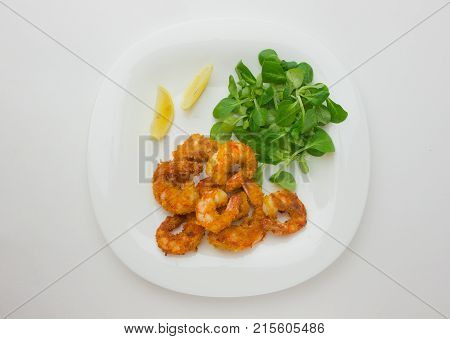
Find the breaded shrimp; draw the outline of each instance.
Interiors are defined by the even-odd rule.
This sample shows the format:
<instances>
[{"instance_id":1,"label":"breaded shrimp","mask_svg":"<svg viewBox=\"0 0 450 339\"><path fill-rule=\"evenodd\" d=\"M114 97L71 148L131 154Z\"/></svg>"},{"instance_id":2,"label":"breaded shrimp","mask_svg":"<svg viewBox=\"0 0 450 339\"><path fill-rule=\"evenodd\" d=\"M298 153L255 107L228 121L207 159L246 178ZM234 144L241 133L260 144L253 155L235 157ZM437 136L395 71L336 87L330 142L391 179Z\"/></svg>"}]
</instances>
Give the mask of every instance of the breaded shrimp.
<instances>
[{"instance_id":1,"label":"breaded shrimp","mask_svg":"<svg viewBox=\"0 0 450 339\"><path fill-rule=\"evenodd\" d=\"M264 195L260 186L256 183L252 181L248 181L243 184L243 188L247 195L252 205L256 207L262 207Z\"/></svg>"},{"instance_id":2,"label":"breaded shrimp","mask_svg":"<svg viewBox=\"0 0 450 339\"><path fill-rule=\"evenodd\" d=\"M248 201L246 193L241 191L241 192L234 194L239 196L241 200L241 202L239 206L239 212L235 218L235 220L237 220L245 217L248 216L250 209L250 205Z\"/></svg>"},{"instance_id":3,"label":"breaded shrimp","mask_svg":"<svg viewBox=\"0 0 450 339\"><path fill-rule=\"evenodd\" d=\"M231 176L226 182L225 187L225 191L227 192L231 192L236 190L242 187L242 186L246 180L243 176L243 172L241 171L239 171Z\"/></svg>"},{"instance_id":4,"label":"breaded shrimp","mask_svg":"<svg viewBox=\"0 0 450 339\"><path fill-rule=\"evenodd\" d=\"M187 160L201 162L205 162L217 151L218 145L217 141L211 139L203 136L199 134L193 134L182 144L178 146L176 150L172 154L175 160Z\"/></svg>"},{"instance_id":5,"label":"breaded shrimp","mask_svg":"<svg viewBox=\"0 0 450 339\"><path fill-rule=\"evenodd\" d=\"M171 161L163 162L159 163L153 175L153 180L159 178L163 178L179 182L185 182L191 180L192 176L199 175L203 169L203 165L193 161L181 160L183 161Z\"/></svg>"},{"instance_id":6,"label":"breaded shrimp","mask_svg":"<svg viewBox=\"0 0 450 339\"><path fill-rule=\"evenodd\" d=\"M254 209L253 215L244 219L241 224L228 227L216 234L211 232L208 233L208 241L214 246L221 249L235 252L244 250L252 247L257 243L263 240L266 233L265 229L263 227L264 214L261 207L259 207Z\"/></svg>"},{"instance_id":7,"label":"breaded shrimp","mask_svg":"<svg viewBox=\"0 0 450 339\"><path fill-rule=\"evenodd\" d=\"M186 214L195 211L196 204L199 198L199 194L195 185L191 178L193 175L197 175L201 173L203 169L203 164L189 161L171 161L169 162L163 162L158 165L153 177L153 192L156 200L168 211L177 214Z\"/></svg>"},{"instance_id":8,"label":"breaded shrimp","mask_svg":"<svg viewBox=\"0 0 450 339\"><path fill-rule=\"evenodd\" d=\"M264 197L263 210L267 217L264 221L264 227L267 231L271 231L277 235L285 235L295 233L304 227L307 221L307 216L305 208L303 204L295 193L284 190L282 191L275 192ZM278 212L285 212L289 214L289 219L284 222L277 221Z\"/></svg>"},{"instance_id":9,"label":"breaded shrimp","mask_svg":"<svg viewBox=\"0 0 450 339\"><path fill-rule=\"evenodd\" d=\"M250 207L246 193L241 191L242 192L234 193L234 195L239 195L241 198L241 203L239 207L239 213L235 218L234 220L237 220L247 216L250 210ZM217 188L221 189L222 186L216 184L212 182L210 178L207 178L200 180L197 186L200 196L202 196L207 192ZM220 211L219 212L224 209L224 207L217 209Z\"/></svg>"},{"instance_id":10,"label":"breaded shrimp","mask_svg":"<svg viewBox=\"0 0 450 339\"><path fill-rule=\"evenodd\" d=\"M212 181L210 177L208 177L199 181L197 185L197 189L199 192L201 197L205 192L206 192L212 189L220 188L221 190L223 187L223 185L218 185Z\"/></svg>"},{"instance_id":11,"label":"breaded shrimp","mask_svg":"<svg viewBox=\"0 0 450 339\"><path fill-rule=\"evenodd\" d=\"M266 232L263 226L263 222L265 218L262 208L263 198L263 194L260 187L255 182L249 182L244 184L244 189L248 196L250 201L254 208L253 215L246 217L240 224L231 226L218 233L208 233L208 241L214 246L221 249L235 252L244 250L252 247L257 243L263 240Z\"/></svg>"},{"instance_id":12,"label":"breaded shrimp","mask_svg":"<svg viewBox=\"0 0 450 339\"><path fill-rule=\"evenodd\" d=\"M184 216L176 215L174 216L168 216L159 227L156 232L156 238L158 246L166 255L168 254L181 255L187 252L196 250L204 235L205 231L195 220L195 215ZM177 228L179 227L184 223L182 231L175 234L171 233Z\"/></svg>"},{"instance_id":13,"label":"breaded shrimp","mask_svg":"<svg viewBox=\"0 0 450 339\"><path fill-rule=\"evenodd\" d=\"M230 225L236 218L240 211L241 198L239 195L235 195L228 199L228 195L222 190L217 188L206 191L200 198L196 206L196 215L198 223L213 233L219 232ZM226 205L226 209L222 212L217 211L219 208Z\"/></svg>"},{"instance_id":14,"label":"breaded shrimp","mask_svg":"<svg viewBox=\"0 0 450 339\"><path fill-rule=\"evenodd\" d=\"M220 145L217 152L213 154L206 164L206 174L211 177L212 181L220 185L225 185L230 178L235 175L234 180L236 182L229 185L230 190L240 187L235 183L243 183L244 181L252 179L257 167L257 162L254 153L251 148L243 143L235 141L229 141ZM238 173L233 173L236 166L240 166Z\"/></svg>"}]
</instances>

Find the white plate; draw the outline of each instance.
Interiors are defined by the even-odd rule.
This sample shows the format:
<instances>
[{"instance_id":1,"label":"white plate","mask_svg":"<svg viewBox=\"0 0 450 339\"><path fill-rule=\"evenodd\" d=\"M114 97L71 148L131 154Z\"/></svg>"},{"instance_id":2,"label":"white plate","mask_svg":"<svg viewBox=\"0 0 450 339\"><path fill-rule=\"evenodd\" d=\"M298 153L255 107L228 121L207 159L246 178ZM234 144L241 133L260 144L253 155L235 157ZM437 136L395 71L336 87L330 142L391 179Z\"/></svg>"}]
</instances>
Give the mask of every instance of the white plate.
<instances>
[{"instance_id":1,"label":"white plate","mask_svg":"<svg viewBox=\"0 0 450 339\"><path fill-rule=\"evenodd\" d=\"M157 246L154 238L155 231L167 214L161 209L121 236L132 225L158 207L151 192L151 184L139 180L139 141L141 135L145 139L154 113L147 107L106 79L97 98L91 124L88 155L88 169L90 189L96 216L107 241L115 240L111 246L116 255L135 273L153 283L172 290L196 295L220 297L250 296L278 291L300 283L322 271L342 253L344 246L331 237L336 237L342 244L348 244L357 230L366 200L369 178L369 148L368 131L362 106L349 80L345 79L331 89L331 97L348 110L349 116L345 123L327 128L335 141L336 153L319 158L311 158L309 182L304 182L306 178L299 176L297 193L307 207L309 219L319 226L309 222L303 231L288 237L278 237L268 234L263 242L251 250L236 254L216 250L204 240L196 253L183 256L164 256ZM154 104L157 84L163 85L172 93L176 109L174 123L189 133L208 133L213 121L211 112L218 100L227 95L228 75L234 73L235 66L241 58L253 70L259 70L257 55L261 49L274 48L285 60L301 60L309 62L315 71L315 81L330 84L346 73L334 56L318 42L293 28L267 22L220 19L180 24L156 33L129 49L120 59L109 76L150 105ZM208 62L214 64L214 71L209 84L199 101L189 113L179 109L181 93L197 71ZM150 179L158 160L168 159L183 132L173 125L168 136L162 144L147 142L147 153L153 154L154 162L149 160L143 173Z\"/></svg>"}]
</instances>

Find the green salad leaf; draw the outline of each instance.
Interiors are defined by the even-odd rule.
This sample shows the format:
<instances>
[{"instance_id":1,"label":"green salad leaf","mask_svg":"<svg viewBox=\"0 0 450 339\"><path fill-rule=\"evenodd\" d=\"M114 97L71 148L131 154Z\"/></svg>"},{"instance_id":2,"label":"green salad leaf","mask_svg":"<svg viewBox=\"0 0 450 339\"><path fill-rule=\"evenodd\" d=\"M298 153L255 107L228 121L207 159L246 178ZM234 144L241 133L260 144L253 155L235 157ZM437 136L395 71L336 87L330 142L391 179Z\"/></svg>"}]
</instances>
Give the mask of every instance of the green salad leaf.
<instances>
[{"instance_id":1,"label":"green salad leaf","mask_svg":"<svg viewBox=\"0 0 450 339\"><path fill-rule=\"evenodd\" d=\"M290 70L288 69L296 68L298 64L297 63L297 62L292 61L288 61L282 60L280 63L280 64L285 71Z\"/></svg>"},{"instance_id":2,"label":"green salad leaf","mask_svg":"<svg viewBox=\"0 0 450 339\"><path fill-rule=\"evenodd\" d=\"M314 133L308 140L305 147L311 151L317 151L323 153L334 152L335 150L333 142L331 138L323 129L319 128L317 128Z\"/></svg>"},{"instance_id":3,"label":"green salad leaf","mask_svg":"<svg viewBox=\"0 0 450 339\"><path fill-rule=\"evenodd\" d=\"M241 79L245 81L247 83L251 85L255 84L256 83L256 79L252 73L249 69L241 60L236 67L236 72L238 75L239 79Z\"/></svg>"},{"instance_id":4,"label":"green salad leaf","mask_svg":"<svg viewBox=\"0 0 450 339\"><path fill-rule=\"evenodd\" d=\"M291 126L297 116L298 112L300 112L300 107L297 101L291 99L287 99L280 102L276 111L275 123L276 122L278 126L285 127Z\"/></svg>"},{"instance_id":5,"label":"green salad leaf","mask_svg":"<svg viewBox=\"0 0 450 339\"><path fill-rule=\"evenodd\" d=\"M232 134L232 126L229 125L223 122L220 121L215 123L212 127L210 131L210 137L216 140L221 141L226 141L230 139Z\"/></svg>"},{"instance_id":6,"label":"green salad leaf","mask_svg":"<svg viewBox=\"0 0 450 339\"><path fill-rule=\"evenodd\" d=\"M292 174L283 170L279 170L269 178L270 182L274 183L283 188L291 191L295 191L296 187L296 182Z\"/></svg>"},{"instance_id":7,"label":"green salad leaf","mask_svg":"<svg viewBox=\"0 0 450 339\"><path fill-rule=\"evenodd\" d=\"M239 100L239 96L237 86L235 82L234 78L231 74L229 77L229 81L228 88L230 95L237 100Z\"/></svg>"},{"instance_id":8,"label":"green salad leaf","mask_svg":"<svg viewBox=\"0 0 450 339\"><path fill-rule=\"evenodd\" d=\"M262 65L262 80L264 83L268 83L281 84L286 82L286 76L285 72L281 66L279 62L271 61L265 61Z\"/></svg>"},{"instance_id":9,"label":"green salad leaf","mask_svg":"<svg viewBox=\"0 0 450 339\"><path fill-rule=\"evenodd\" d=\"M304 79L303 84L305 85L310 84L313 80L313 70L311 66L308 63L304 62L300 62L296 67L302 70L304 75Z\"/></svg>"},{"instance_id":10,"label":"green salad leaf","mask_svg":"<svg viewBox=\"0 0 450 339\"><path fill-rule=\"evenodd\" d=\"M329 91L327 86L321 83L317 83L319 84L305 86L300 88L299 91L300 96L301 96L314 105L319 105L323 103L328 97L329 95Z\"/></svg>"},{"instance_id":11,"label":"green salad leaf","mask_svg":"<svg viewBox=\"0 0 450 339\"><path fill-rule=\"evenodd\" d=\"M233 98L224 98L217 104L213 111L213 117L219 120L223 120L229 116L239 105L239 101Z\"/></svg>"},{"instance_id":12,"label":"green salad leaf","mask_svg":"<svg viewBox=\"0 0 450 339\"><path fill-rule=\"evenodd\" d=\"M260 65L264 65L262 64L266 61L273 61L279 63L279 61L280 61L276 52L272 49L265 49L259 53L258 58Z\"/></svg>"},{"instance_id":13,"label":"green salad leaf","mask_svg":"<svg viewBox=\"0 0 450 339\"><path fill-rule=\"evenodd\" d=\"M330 118L331 122L335 123L339 123L343 121L347 118L348 114L341 106L333 101L329 98L326 101L327 104L327 108L330 113Z\"/></svg>"},{"instance_id":14,"label":"green salad leaf","mask_svg":"<svg viewBox=\"0 0 450 339\"><path fill-rule=\"evenodd\" d=\"M286 71L286 75L288 80L292 85L292 88L296 89L301 87L303 83L304 79L304 72L301 68L297 67L296 68L292 68Z\"/></svg>"}]
</instances>

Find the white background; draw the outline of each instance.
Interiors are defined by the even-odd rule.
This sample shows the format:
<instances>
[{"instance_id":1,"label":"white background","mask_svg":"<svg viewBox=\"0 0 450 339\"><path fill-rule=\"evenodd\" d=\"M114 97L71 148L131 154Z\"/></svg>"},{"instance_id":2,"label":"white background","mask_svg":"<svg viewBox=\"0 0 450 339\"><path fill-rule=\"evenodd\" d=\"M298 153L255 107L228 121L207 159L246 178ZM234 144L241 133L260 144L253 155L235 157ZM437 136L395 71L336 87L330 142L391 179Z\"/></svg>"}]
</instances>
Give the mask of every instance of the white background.
<instances>
[{"instance_id":1,"label":"white background","mask_svg":"<svg viewBox=\"0 0 450 339\"><path fill-rule=\"evenodd\" d=\"M86 161L87 140L92 109L102 79L100 75L0 4L0 219L0 315L4 316L101 247L104 241L93 214L87 184ZM354 72L351 77L360 92L366 109L371 139L371 182L366 210L360 228L351 245L354 250L446 315L450 316L450 231L448 217L450 197L450 161L448 155L450 48L450 5L438 13ZM444 1L393 1L365 3L361 1L221 1L113 1L7 0L7 4L97 67L107 72L123 51L155 30L173 23L201 18L223 17L256 18L286 21L320 40L351 70L443 5ZM179 294L155 286L134 275L106 248L17 311L11 317L115 317L152 318L193 317L208 318L237 317L267 318L386 317L440 317L437 313L347 250L331 267L307 282L284 291L258 297L223 299L205 298Z\"/></svg>"}]
</instances>

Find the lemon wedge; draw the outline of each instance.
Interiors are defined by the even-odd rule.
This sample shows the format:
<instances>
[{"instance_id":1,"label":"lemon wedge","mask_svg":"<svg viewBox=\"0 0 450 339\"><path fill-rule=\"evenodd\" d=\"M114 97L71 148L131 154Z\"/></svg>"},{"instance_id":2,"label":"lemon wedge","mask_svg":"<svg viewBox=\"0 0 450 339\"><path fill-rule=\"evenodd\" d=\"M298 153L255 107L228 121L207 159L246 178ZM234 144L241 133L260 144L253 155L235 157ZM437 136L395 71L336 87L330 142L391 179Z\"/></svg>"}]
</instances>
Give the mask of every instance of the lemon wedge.
<instances>
[{"instance_id":1,"label":"lemon wedge","mask_svg":"<svg viewBox=\"0 0 450 339\"><path fill-rule=\"evenodd\" d=\"M155 109L155 116L150 129L150 135L155 138L160 139L164 137L168 132L172 124L174 116L174 107L172 99L170 93L163 86L158 86L157 91L157 95Z\"/></svg>"},{"instance_id":2,"label":"lemon wedge","mask_svg":"<svg viewBox=\"0 0 450 339\"><path fill-rule=\"evenodd\" d=\"M186 89L183 96L181 103L181 107L183 110L187 110L193 106L200 96L204 90L210 78L211 74L213 70L213 65L209 64L211 65L207 65L200 70Z\"/></svg>"}]
</instances>

